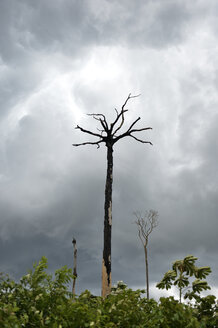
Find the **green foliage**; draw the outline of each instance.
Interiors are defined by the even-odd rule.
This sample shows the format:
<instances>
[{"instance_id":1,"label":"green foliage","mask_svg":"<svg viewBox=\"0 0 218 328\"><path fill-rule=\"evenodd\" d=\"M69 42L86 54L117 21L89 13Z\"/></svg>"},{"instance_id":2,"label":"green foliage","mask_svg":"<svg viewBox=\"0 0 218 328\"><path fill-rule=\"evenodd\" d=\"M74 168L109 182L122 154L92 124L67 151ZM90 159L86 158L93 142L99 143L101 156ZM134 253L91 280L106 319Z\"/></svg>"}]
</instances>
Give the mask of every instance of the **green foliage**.
<instances>
[{"instance_id":1,"label":"green foliage","mask_svg":"<svg viewBox=\"0 0 218 328\"><path fill-rule=\"evenodd\" d=\"M188 291L185 293L184 298L188 298L190 299L195 298L196 300L196 295L205 290L210 289L210 286L208 286L207 281L200 279L204 278L211 273L211 267L199 267L195 266L196 259L198 258L191 255L187 255L184 259L175 261L172 266L172 270L170 270L165 274L163 278L156 286L157 288L162 289L170 289L173 285L179 287L180 297L180 301L181 303L182 290L188 287L192 289L192 292ZM189 279L193 276L198 279L193 281L191 287Z\"/></svg>"},{"instance_id":2,"label":"green foliage","mask_svg":"<svg viewBox=\"0 0 218 328\"><path fill-rule=\"evenodd\" d=\"M158 327L169 328L174 327L179 328L183 328L185 327L190 328L194 328L201 327L197 319L196 317L195 319L194 313L192 307L180 303L172 297L168 297L170 298L160 298L160 303L159 307L163 316L164 320L160 326Z\"/></svg>"},{"instance_id":3,"label":"green foliage","mask_svg":"<svg viewBox=\"0 0 218 328\"><path fill-rule=\"evenodd\" d=\"M199 297L196 301L195 307L196 309L196 316L199 322L200 321L201 322L203 327L207 327L209 328L218 327L218 308L216 300L216 297L213 295L208 295L208 296L201 298Z\"/></svg>"},{"instance_id":4,"label":"green foliage","mask_svg":"<svg viewBox=\"0 0 218 328\"><path fill-rule=\"evenodd\" d=\"M47 265L47 259L43 256L41 260L38 264L34 264L34 270L29 270L28 274L22 277L19 284L11 280L7 277L2 277L0 284L0 301L1 308L0 323L0 327L37 327L52 326L56 327L59 322L60 314L63 312L71 300L67 298L69 292L66 284L73 278L72 271L66 267L63 268L56 271L54 280L52 280L52 276L46 273ZM11 317L10 320L14 320L13 325L11 324L5 323L4 316L8 311Z\"/></svg>"},{"instance_id":5,"label":"green foliage","mask_svg":"<svg viewBox=\"0 0 218 328\"><path fill-rule=\"evenodd\" d=\"M87 290L80 295L74 298L71 292L68 291L69 285L74 277L71 270L66 267L66 266L56 271L54 278L46 272L47 266L47 260L43 257L38 264L34 264L33 270L29 270L28 274L21 278L19 283L14 282L6 275L0 275L0 328L40 328L44 327L59 328L79 328L94 327L99 328L103 327L114 328L168 328L175 327L182 328L186 327L193 328L216 327L217 322L215 317L216 309L215 297L211 295L205 298L199 298L196 302L196 306L181 304L172 297L166 298L161 298L159 303L152 299L150 300L142 296L146 292L143 290L138 290L134 291L128 288L123 282L119 282L117 286L113 287L110 295L104 299L94 296Z\"/></svg>"},{"instance_id":6,"label":"green foliage","mask_svg":"<svg viewBox=\"0 0 218 328\"><path fill-rule=\"evenodd\" d=\"M174 270L168 270L170 271L166 272L163 278L156 286L157 287L160 289L164 289L166 288L167 290L171 288L172 286L172 280L173 282L176 278L177 274Z\"/></svg>"}]
</instances>

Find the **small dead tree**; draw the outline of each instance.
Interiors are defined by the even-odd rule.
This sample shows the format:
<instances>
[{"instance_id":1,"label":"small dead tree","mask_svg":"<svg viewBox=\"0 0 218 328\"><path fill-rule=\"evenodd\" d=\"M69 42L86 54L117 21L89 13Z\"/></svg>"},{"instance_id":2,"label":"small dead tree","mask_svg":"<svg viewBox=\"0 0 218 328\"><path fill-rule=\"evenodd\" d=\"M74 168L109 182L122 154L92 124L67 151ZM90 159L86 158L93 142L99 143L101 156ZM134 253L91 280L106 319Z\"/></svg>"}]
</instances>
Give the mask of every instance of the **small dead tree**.
<instances>
[{"instance_id":1,"label":"small dead tree","mask_svg":"<svg viewBox=\"0 0 218 328\"><path fill-rule=\"evenodd\" d=\"M77 275L77 251L76 240L74 237L72 241L73 245L73 274L74 276L73 280L73 284L72 289L73 297L75 297L75 287Z\"/></svg>"},{"instance_id":2,"label":"small dead tree","mask_svg":"<svg viewBox=\"0 0 218 328\"><path fill-rule=\"evenodd\" d=\"M143 217L140 212L135 212L134 215L135 215L137 219L136 218L135 224L137 225L138 231L138 235L143 245L145 257L146 277L146 287L147 299L149 299L149 282L148 261L148 239L154 228L157 227L158 223L158 212L153 210L148 210L150 211L146 211L145 215Z\"/></svg>"},{"instance_id":3,"label":"small dead tree","mask_svg":"<svg viewBox=\"0 0 218 328\"><path fill-rule=\"evenodd\" d=\"M149 141L142 140L135 136L135 132L136 133L151 129L151 127L136 129L135 126L140 119L139 116L122 134L120 131L124 124L125 120L125 115L128 110L126 106L129 100L139 96L132 96L129 94L121 108L120 112L115 108L116 114L116 118L112 123L108 123L104 114L96 114L92 113L87 115L91 116L100 123L102 129L98 129L98 133L85 129L78 125L77 125L76 129L78 129L82 132L98 138L100 139L94 142L90 141L82 143L77 144L73 144L73 146L91 145L97 145L98 149L103 142L107 148L107 169L105 191L104 216L104 244L103 248L102 271L102 297L106 296L110 293L111 287L111 240L112 218L112 193L113 171L113 148L114 144L125 137L130 137L139 142L144 144L148 144L152 145L153 144Z\"/></svg>"}]
</instances>

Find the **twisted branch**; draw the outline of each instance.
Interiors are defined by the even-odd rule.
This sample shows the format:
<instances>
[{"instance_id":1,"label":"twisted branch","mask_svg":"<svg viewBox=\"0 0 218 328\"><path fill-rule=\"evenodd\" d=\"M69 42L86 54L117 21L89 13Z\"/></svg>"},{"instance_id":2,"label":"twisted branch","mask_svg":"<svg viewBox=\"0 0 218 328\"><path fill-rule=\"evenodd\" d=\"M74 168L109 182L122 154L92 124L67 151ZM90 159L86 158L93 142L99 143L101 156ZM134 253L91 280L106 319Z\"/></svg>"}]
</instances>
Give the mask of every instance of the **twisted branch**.
<instances>
[{"instance_id":1,"label":"twisted branch","mask_svg":"<svg viewBox=\"0 0 218 328\"><path fill-rule=\"evenodd\" d=\"M101 147L100 146L99 144L103 142L105 140L100 140L96 142L86 142L77 144L73 144L71 145L78 147L76 146L89 145L97 145L97 149Z\"/></svg>"},{"instance_id":2,"label":"twisted branch","mask_svg":"<svg viewBox=\"0 0 218 328\"><path fill-rule=\"evenodd\" d=\"M115 108L116 113L116 117L114 121L110 125L110 130L108 123L104 114L98 114L94 113L86 115L91 116L96 120L99 121L103 129L97 129L101 133L96 133L85 129L77 125L76 129L78 129L83 132L99 138L101 139L96 142L86 142L77 144L73 144L74 146L87 145L97 145L98 149L100 147L99 143L105 142L106 146L109 143L113 145L119 140L123 138L128 136L143 144L148 144L152 145L151 141L147 141L136 137L133 133L140 132L152 129L151 127L140 128L140 129L133 128L136 124L141 118L139 117L133 122L125 132L119 135L115 135L122 127L125 121L125 113L129 110L125 108L127 104L130 99L138 97L140 95L132 96L129 94L121 108L120 112ZM118 125L116 128L116 123ZM114 127L116 129L113 131Z\"/></svg>"},{"instance_id":3,"label":"twisted branch","mask_svg":"<svg viewBox=\"0 0 218 328\"><path fill-rule=\"evenodd\" d=\"M111 125L111 133L113 129L113 128L120 118L122 116L121 122L119 126L113 133L114 136L118 130L120 130L124 122L124 113L128 111L125 107L127 103L130 99L138 97L140 95L132 96L131 97L131 92L126 99L123 105L122 106L120 113L118 114L117 110L115 109L117 113L117 116L115 120Z\"/></svg>"},{"instance_id":4,"label":"twisted branch","mask_svg":"<svg viewBox=\"0 0 218 328\"><path fill-rule=\"evenodd\" d=\"M100 137L101 139L101 135L88 130L84 129L78 125L77 125L75 129L78 129L85 133L95 136Z\"/></svg>"},{"instance_id":5,"label":"twisted branch","mask_svg":"<svg viewBox=\"0 0 218 328\"><path fill-rule=\"evenodd\" d=\"M101 114L88 114L86 115L91 116L95 119L99 121L106 132L108 130L108 126L105 115ZM100 116L103 117L103 121L100 117Z\"/></svg>"},{"instance_id":6,"label":"twisted branch","mask_svg":"<svg viewBox=\"0 0 218 328\"><path fill-rule=\"evenodd\" d=\"M139 142L146 144L154 145L149 141L145 141L138 138L130 134L128 136L132 137L134 139Z\"/></svg>"}]
</instances>

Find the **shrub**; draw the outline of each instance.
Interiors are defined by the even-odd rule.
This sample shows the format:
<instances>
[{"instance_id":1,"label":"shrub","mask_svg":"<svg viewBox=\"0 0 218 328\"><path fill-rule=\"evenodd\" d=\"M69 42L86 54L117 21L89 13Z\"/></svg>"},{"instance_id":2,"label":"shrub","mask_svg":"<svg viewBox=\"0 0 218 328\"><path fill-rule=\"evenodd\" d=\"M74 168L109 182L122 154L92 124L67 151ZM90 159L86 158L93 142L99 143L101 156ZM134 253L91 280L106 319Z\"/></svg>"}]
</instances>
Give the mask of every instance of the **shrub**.
<instances>
[{"instance_id":1,"label":"shrub","mask_svg":"<svg viewBox=\"0 0 218 328\"><path fill-rule=\"evenodd\" d=\"M110 295L104 299L98 296L94 296L87 290L80 295L75 297L69 291L69 284L74 277L71 270L66 267L66 266L56 271L53 280L52 276L46 273L47 265L47 260L44 256L39 263L34 265L34 269L29 271L28 274L21 278L19 283L14 282L6 275L0 275L0 328L39 328L43 327L60 328L79 328L94 327L99 328L104 327L113 328L170 328L174 327L179 328L196 328L217 327L217 323L215 315L216 309L215 296L211 295L205 298L198 299L195 306L189 305L181 304L172 297L166 298L160 298L160 302L142 297L145 290L139 290L133 291L120 281L115 288L114 286Z\"/></svg>"}]
</instances>

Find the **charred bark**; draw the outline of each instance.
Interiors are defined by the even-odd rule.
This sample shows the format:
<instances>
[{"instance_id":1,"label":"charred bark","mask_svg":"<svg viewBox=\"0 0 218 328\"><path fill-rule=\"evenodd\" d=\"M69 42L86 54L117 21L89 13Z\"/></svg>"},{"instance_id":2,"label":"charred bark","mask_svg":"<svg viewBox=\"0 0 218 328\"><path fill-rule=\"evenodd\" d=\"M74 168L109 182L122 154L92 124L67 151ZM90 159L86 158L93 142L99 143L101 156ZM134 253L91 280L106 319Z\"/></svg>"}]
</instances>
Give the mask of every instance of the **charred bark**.
<instances>
[{"instance_id":1,"label":"charred bark","mask_svg":"<svg viewBox=\"0 0 218 328\"><path fill-rule=\"evenodd\" d=\"M113 172L113 147L112 143L107 143L107 170L105 190L105 196L104 213L105 211L104 220L104 244L103 248L102 271L102 292L101 290L102 297L106 297L110 293L111 287L111 241L112 219L112 194Z\"/></svg>"}]
</instances>

